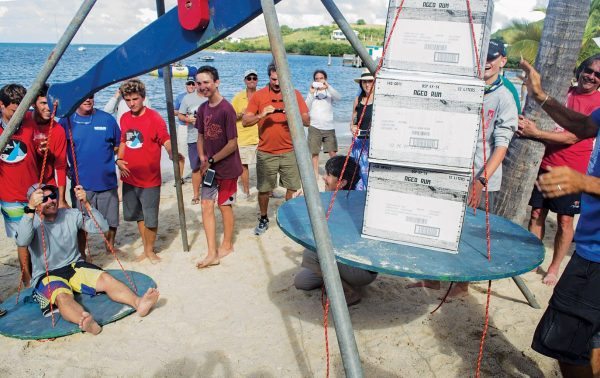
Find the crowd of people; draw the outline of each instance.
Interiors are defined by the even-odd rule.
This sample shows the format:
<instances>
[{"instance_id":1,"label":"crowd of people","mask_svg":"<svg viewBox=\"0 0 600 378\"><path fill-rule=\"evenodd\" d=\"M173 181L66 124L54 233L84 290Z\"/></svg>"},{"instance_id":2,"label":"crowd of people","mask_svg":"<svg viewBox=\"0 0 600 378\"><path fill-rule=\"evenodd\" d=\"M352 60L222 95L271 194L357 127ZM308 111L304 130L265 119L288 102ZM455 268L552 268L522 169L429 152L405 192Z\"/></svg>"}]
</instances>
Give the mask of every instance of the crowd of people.
<instances>
[{"instance_id":1,"label":"crowd of people","mask_svg":"<svg viewBox=\"0 0 600 378\"><path fill-rule=\"evenodd\" d=\"M103 111L95 107L93 95L83 101L73 114L60 120L54 127L47 96L48 86L44 86L0 156L0 205L8 238L15 238L23 283L33 287L43 313L55 305L65 319L80 325L81 329L96 335L101 329L90 314L73 300L73 291L87 293L106 292L111 299L134 307L141 316L148 314L160 295L154 288L140 297L96 266L86 262L85 249L86 233L104 233L108 250L116 251L115 240L120 218L120 200L125 221L136 222L143 245L139 260L161 261L154 247L158 231L161 185L161 154L163 147L171 159L177 159L183 174L186 151L192 178L192 205L200 204L207 245L206 255L195 265L200 269L215 266L234 250L234 204L238 196L251 201L250 168L255 166L259 218L253 233L259 237L269 229L268 203L278 185L286 189L285 201L297 196L302 186L276 66L272 63L267 67L268 85L257 89L258 71L250 68L243 73L244 86L230 102L219 93L219 70L205 65L186 81L186 90L176 98L179 156L173 156L170 137L165 122L159 113L149 107L143 82L137 78L124 81ZM530 203L532 210L528 230L543 239L548 211L557 212L558 222L553 259L542 282L556 287L548 309L536 331L533 349L559 360L563 371L600 371L600 293L597 289L600 258L598 216L600 191L598 149L593 143L600 127L600 54L584 60L575 71L576 85L569 89L564 106L543 91L538 73L524 61L527 91L556 122L555 131L541 131L533 120L521 116L521 106L513 86L500 75L508 57L503 42L491 40L485 69L484 116L475 152L474 175L467 205L494 210L494 198L502 183L502 163L514 134L543 142L547 147ZM308 128L307 139L315 174L319 178L319 158L322 151L330 156L323 175L325 190L365 190L368 184L368 149L374 99L374 78L368 70L354 80L359 84L349 127L355 139L345 173L342 169L345 158L337 155L338 144L333 125L333 106L342 96L328 81L327 73L319 69L315 71L305 99L297 89L294 93L303 125ZM360 301L360 288L376 280L377 273L338 264L348 305ZM298 289L311 290L324 285L316 253L307 250L294 283ZM25 95L25 87L11 83L0 88L1 134ZM559 269L574 236L577 248L562 276ZM223 240L217 241L215 204L222 216ZM456 285L450 295L468 295L468 283ZM410 286L440 289L440 282L424 281ZM576 233L573 229L573 216L582 213ZM51 235L48 243L42 243L42 227ZM565 346L561 340L568 334L574 342Z\"/></svg>"}]
</instances>

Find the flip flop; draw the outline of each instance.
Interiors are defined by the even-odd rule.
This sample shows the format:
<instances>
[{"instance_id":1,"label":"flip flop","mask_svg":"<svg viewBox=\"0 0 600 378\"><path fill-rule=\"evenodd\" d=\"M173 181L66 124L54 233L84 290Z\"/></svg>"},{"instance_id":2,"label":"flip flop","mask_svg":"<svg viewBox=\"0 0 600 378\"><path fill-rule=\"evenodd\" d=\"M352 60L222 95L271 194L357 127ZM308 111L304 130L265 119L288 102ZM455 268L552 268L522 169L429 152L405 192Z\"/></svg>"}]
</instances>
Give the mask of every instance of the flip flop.
<instances>
[{"instance_id":1,"label":"flip flop","mask_svg":"<svg viewBox=\"0 0 600 378\"><path fill-rule=\"evenodd\" d=\"M192 205L196 205L200 203L200 199L198 197L194 197L193 199L192 197L191 203Z\"/></svg>"},{"instance_id":2,"label":"flip flop","mask_svg":"<svg viewBox=\"0 0 600 378\"><path fill-rule=\"evenodd\" d=\"M0 317L4 316L7 312L5 309L0 309Z\"/></svg>"}]
</instances>

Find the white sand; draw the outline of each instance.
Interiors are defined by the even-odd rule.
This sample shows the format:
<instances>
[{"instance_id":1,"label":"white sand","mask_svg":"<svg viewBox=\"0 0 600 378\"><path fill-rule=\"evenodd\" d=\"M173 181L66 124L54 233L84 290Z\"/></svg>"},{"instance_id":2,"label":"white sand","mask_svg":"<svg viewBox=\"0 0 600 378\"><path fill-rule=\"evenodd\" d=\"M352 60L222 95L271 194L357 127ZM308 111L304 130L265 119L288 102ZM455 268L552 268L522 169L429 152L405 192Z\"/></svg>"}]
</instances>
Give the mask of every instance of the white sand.
<instances>
[{"instance_id":1,"label":"white sand","mask_svg":"<svg viewBox=\"0 0 600 378\"><path fill-rule=\"evenodd\" d=\"M201 222L199 205L190 206L191 184L184 184L186 216L191 253L183 253L175 193L171 182L163 185L159 234L157 246L163 261L155 266L147 262L135 263L132 258L142 250L135 223L122 222L116 242L124 253L122 259L126 268L148 274L157 282L161 295L157 308L144 319L133 315L105 327L99 336L79 334L47 342L15 340L1 336L0 376L119 376L294 377L325 376L326 367L323 318L319 290L308 293L295 290L292 279L298 270L303 249L283 234L276 224L274 213L281 200L271 200L269 231L259 238L252 234L258 211L256 202L240 201L236 207L235 252L223 260L221 265L200 271L195 268L194 262L203 256L206 244ZM433 315L428 314L438 305L441 292L424 289L404 289L410 279L382 275L364 291L363 301L349 310L366 377L454 377L473 376L484 319L487 282L473 284L470 297L445 304ZM530 345L535 326L544 311L531 308L510 278L493 282L490 315L490 325L482 367L482 376L555 376L559 374L556 362L533 351ZM6 298L17 290L19 272L14 243L2 234L0 241L0 296ZM527 273L523 277L544 308L552 290L541 283L541 274ZM331 320L329 329L332 376L344 376L343 367ZM118 269L117 263L105 253L102 245L97 238L93 245L94 262L106 268ZM547 238L545 268L550 263L552 242ZM553 222L548 228L548 234L553 238L555 227Z\"/></svg>"}]
</instances>

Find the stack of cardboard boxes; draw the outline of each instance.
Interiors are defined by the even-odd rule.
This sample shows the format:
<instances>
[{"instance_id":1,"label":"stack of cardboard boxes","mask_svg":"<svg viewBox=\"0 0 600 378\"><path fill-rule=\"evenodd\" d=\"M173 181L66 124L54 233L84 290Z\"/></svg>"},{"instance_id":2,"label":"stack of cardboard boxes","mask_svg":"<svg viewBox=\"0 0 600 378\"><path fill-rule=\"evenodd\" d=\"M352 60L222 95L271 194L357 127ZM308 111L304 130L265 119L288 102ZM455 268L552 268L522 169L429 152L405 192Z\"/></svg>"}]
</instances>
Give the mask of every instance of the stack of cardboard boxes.
<instances>
[{"instance_id":1,"label":"stack of cardboard boxes","mask_svg":"<svg viewBox=\"0 0 600 378\"><path fill-rule=\"evenodd\" d=\"M478 78L478 60L483 72L489 43L493 5L492 0L462 0L428 1L405 0L393 33L392 28L395 15L403 0L390 0L385 40L390 40L376 84L369 156L370 170L362 235L366 237L421 246L446 252L457 253L467 201L474 153L481 121L481 110L483 106L484 82ZM469 18L468 4L472 10Z\"/></svg>"}]
</instances>

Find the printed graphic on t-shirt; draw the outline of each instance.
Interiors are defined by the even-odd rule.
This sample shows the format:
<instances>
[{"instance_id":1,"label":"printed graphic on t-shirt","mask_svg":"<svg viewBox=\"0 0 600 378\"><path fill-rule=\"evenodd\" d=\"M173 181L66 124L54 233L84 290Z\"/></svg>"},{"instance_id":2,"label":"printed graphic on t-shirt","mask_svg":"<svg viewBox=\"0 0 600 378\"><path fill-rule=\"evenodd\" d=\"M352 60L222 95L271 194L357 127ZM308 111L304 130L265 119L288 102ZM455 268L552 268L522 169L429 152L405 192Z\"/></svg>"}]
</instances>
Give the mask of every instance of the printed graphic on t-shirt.
<instances>
[{"instance_id":1,"label":"printed graphic on t-shirt","mask_svg":"<svg viewBox=\"0 0 600 378\"><path fill-rule=\"evenodd\" d=\"M14 164L19 162L26 158L27 154L27 148L26 144L18 140L10 139L6 146L0 155L0 160L6 163L10 164Z\"/></svg>"},{"instance_id":2,"label":"printed graphic on t-shirt","mask_svg":"<svg viewBox=\"0 0 600 378\"><path fill-rule=\"evenodd\" d=\"M204 137L207 139L214 140L219 138L223 131L220 125L213 123L212 122L212 115L207 115L204 119Z\"/></svg>"},{"instance_id":3,"label":"printed graphic on t-shirt","mask_svg":"<svg viewBox=\"0 0 600 378\"><path fill-rule=\"evenodd\" d=\"M138 149L142 147L143 146L144 138L142 134L139 130L131 129L133 130L128 130L126 133L126 146L129 148L134 149Z\"/></svg>"}]
</instances>

